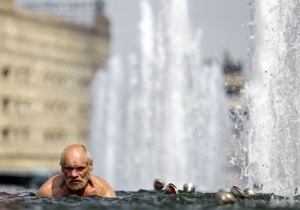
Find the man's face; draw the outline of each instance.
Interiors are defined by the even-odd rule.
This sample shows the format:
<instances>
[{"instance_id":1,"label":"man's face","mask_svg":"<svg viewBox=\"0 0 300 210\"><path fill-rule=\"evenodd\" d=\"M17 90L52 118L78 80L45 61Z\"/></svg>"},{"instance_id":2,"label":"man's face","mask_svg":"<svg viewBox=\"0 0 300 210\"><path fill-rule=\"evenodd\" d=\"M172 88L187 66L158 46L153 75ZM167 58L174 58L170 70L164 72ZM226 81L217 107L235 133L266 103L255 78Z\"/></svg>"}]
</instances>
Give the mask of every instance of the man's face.
<instances>
[{"instance_id":1,"label":"man's face","mask_svg":"<svg viewBox=\"0 0 300 210\"><path fill-rule=\"evenodd\" d=\"M86 156L80 153L67 153L64 158L64 162L61 167L61 170L63 174L66 183L68 187L72 190L78 190L83 189L86 185L89 179L90 172L93 168L93 166L92 165L88 166L86 162Z\"/></svg>"}]
</instances>

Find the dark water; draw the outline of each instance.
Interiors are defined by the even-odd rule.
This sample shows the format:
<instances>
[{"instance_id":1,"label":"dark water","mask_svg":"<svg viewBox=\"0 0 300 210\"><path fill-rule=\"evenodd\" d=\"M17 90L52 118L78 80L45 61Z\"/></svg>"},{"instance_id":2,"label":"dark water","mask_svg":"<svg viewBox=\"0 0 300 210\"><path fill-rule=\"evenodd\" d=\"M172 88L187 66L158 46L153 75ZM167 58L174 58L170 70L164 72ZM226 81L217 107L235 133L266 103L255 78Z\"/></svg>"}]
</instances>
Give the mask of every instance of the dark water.
<instances>
[{"instance_id":1,"label":"dark water","mask_svg":"<svg viewBox=\"0 0 300 210\"><path fill-rule=\"evenodd\" d=\"M142 190L134 192L129 192L117 191L117 198L113 199L102 198L97 196L93 196L85 198L76 196L72 196L65 198L36 198L34 192L27 191L21 190L23 191L8 192L0 191L0 210L12 210L16 209L29 210L37 210L52 209L56 210L67 209L73 210L80 209L93 210L108 209L131 210L135 209L144 210L163 209L167 210L176 209L188 210L203 209L225 210L226 209L241 209L245 210L250 209L300 209L300 197L287 198L270 194L259 194L243 199L239 200L233 204L218 205L215 199L215 193L202 193L198 192L191 194L181 192L180 194L174 195L168 195L161 191L152 191Z\"/></svg>"}]
</instances>

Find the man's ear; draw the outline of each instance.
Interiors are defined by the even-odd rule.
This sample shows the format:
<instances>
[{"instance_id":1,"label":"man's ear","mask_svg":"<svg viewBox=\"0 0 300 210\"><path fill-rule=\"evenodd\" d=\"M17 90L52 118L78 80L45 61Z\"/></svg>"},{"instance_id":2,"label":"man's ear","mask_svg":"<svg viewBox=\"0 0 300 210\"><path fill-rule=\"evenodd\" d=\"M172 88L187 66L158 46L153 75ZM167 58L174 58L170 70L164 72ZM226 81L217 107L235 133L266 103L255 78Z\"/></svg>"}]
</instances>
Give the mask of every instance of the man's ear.
<instances>
[{"instance_id":1,"label":"man's ear","mask_svg":"<svg viewBox=\"0 0 300 210\"><path fill-rule=\"evenodd\" d=\"M89 167L90 169L90 171L92 171L94 167L93 166L93 162L91 162Z\"/></svg>"}]
</instances>

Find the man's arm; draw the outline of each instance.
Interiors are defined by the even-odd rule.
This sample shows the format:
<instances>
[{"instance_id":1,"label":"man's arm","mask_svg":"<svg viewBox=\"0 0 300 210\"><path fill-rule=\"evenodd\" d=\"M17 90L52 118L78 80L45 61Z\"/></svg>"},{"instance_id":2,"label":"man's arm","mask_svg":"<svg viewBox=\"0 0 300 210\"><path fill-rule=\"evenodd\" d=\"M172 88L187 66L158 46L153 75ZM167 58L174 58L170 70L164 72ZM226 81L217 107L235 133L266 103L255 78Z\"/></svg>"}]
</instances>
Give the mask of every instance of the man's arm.
<instances>
[{"instance_id":1,"label":"man's arm","mask_svg":"<svg viewBox=\"0 0 300 210\"><path fill-rule=\"evenodd\" d=\"M51 185L52 186L50 182L49 181L51 180L49 180L45 182L38 190L36 194L37 197L52 197L52 191L51 187L52 189Z\"/></svg>"},{"instance_id":2,"label":"man's arm","mask_svg":"<svg viewBox=\"0 0 300 210\"><path fill-rule=\"evenodd\" d=\"M109 186L109 188L107 188L105 192L102 196L103 197L112 198L116 198L116 195L114 190Z\"/></svg>"},{"instance_id":3,"label":"man's arm","mask_svg":"<svg viewBox=\"0 0 300 210\"><path fill-rule=\"evenodd\" d=\"M62 177L61 175L55 175L46 181L38 190L36 194L37 197L53 197L53 188L57 187L61 183Z\"/></svg>"}]
</instances>

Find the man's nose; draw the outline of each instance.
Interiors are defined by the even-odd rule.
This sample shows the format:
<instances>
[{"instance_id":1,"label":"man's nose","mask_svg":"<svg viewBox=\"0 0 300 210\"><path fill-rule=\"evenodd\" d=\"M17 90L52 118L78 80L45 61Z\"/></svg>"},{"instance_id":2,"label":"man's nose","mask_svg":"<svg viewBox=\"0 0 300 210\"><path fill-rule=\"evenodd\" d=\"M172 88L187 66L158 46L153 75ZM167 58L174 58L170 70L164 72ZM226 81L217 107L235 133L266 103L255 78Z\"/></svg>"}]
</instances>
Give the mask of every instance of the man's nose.
<instances>
[{"instance_id":1,"label":"man's nose","mask_svg":"<svg viewBox=\"0 0 300 210\"><path fill-rule=\"evenodd\" d=\"M78 173L76 169L71 170L71 174L70 172L71 177L77 177L78 175Z\"/></svg>"}]
</instances>

